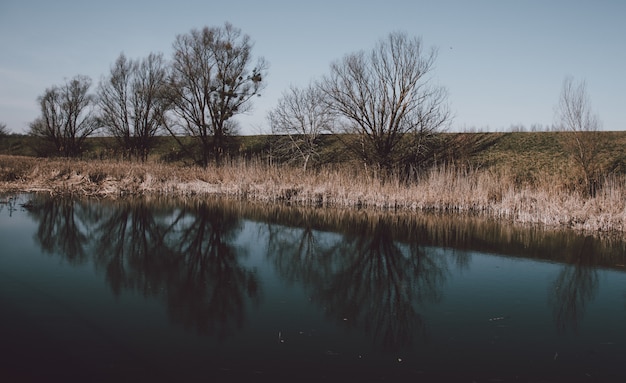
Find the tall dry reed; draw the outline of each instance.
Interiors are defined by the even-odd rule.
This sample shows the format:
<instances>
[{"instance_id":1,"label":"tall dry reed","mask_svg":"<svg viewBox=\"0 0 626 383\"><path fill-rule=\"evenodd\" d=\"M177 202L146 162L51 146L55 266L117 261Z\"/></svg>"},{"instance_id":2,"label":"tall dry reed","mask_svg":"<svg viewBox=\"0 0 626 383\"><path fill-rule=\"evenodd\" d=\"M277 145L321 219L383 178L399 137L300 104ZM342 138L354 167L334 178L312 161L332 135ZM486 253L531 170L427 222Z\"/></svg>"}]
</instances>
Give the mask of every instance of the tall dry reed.
<instances>
[{"instance_id":1,"label":"tall dry reed","mask_svg":"<svg viewBox=\"0 0 626 383\"><path fill-rule=\"evenodd\" d=\"M505 171L471 170L442 167L434 168L423 174L416 182L406 183L399 177L379 177L359 168L335 165L306 171L296 168L268 164L260 160L231 161L220 167L184 167L170 164L109 161L89 161L0 156L0 191L48 192L53 194L70 193L79 195L115 198L143 195L184 196L205 196L216 195L267 203L277 202L306 206L412 211L427 211L467 213L522 223L598 231L626 231L626 179L617 177L606 180L595 197L587 198L565 186L559 175L547 174L535 178L541 180L530 184L521 183Z\"/></svg>"}]
</instances>

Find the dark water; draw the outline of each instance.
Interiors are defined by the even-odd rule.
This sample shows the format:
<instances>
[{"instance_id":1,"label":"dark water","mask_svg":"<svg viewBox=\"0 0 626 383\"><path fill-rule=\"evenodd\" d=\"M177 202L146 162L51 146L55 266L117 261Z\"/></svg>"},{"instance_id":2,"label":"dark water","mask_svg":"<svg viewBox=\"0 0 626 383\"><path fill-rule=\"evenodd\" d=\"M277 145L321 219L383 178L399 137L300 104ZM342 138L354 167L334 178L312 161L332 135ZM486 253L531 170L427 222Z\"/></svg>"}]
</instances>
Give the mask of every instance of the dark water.
<instances>
[{"instance_id":1,"label":"dark water","mask_svg":"<svg viewBox=\"0 0 626 383\"><path fill-rule=\"evenodd\" d=\"M48 198L32 194L0 198L0 381L75 382L218 382L381 381L386 382L457 381L467 382L552 381L626 381L626 247L622 241L600 240L571 233L550 233L535 229L519 229L467 219L422 216L384 215L360 212L307 210L284 207L249 206L225 201L163 201L105 202Z\"/></svg>"}]
</instances>

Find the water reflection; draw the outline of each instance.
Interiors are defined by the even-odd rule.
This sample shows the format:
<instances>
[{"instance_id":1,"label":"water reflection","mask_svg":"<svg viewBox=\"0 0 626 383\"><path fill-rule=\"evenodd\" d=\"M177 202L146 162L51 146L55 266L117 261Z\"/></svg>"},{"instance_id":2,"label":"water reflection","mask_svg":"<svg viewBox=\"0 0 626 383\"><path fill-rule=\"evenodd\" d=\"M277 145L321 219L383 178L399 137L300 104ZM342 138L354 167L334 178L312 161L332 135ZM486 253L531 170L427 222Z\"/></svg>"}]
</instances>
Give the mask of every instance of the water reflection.
<instances>
[{"instance_id":1,"label":"water reflection","mask_svg":"<svg viewBox=\"0 0 626 383\"><path fill-rule=\"evenodd\" d=\"M164 288L167 280L168 264L168 257L171 252L164 242L165 235L168 229L165 224L157 220L155 209L150 208L143 200L133 204L125 205L119 205L114 208L108 208L100 207L94 231L95 251L95 261L97 265L105 270L106 279L115 295L120 295L124 290L128 289L141 291L145 296L153 295Z\"/></svg>"},{"instance_id":2,"label":"water reflection","mask_svg":"<svg viewBox=\"0 0 626 383\"><path fill-rule=\"evenodd\" d=\"M340 237L331 238L325 233L314 230L310 221L306 218L301 228L270 224L261 227L267 232L267 255L273 262L278 272L283 278L291 283L300 281L309 286L319 286L327 274L332 273L333 261L333 255L341 249L343 244Z\"/></svg>"},{"instance_id":3,"label":"water reflection","mask_svg":"<svg viewBox=\"0 0 626 383\"><path fill-rule=\"evenodd\" d=\"M240 266L238 261L246 254L233 246L232 241L240 229L240 220L238 216L217 206L204 203L179 209L151 204L144 200L106 204L68 199L51 199L37 195L26 205L34 218L38 220L37 240L43 250L60 255L71 263L86 262L89 247L93 248L91 259L98 269L105 270L106 280L116 296L127 290L139 291L145 296L156 297L165 301L172 321L202 333L211 333L223 338L233 333L244 324L245 299L256 299L260 292L255 273Z\"/></svg>"},{"instance_id":4,"label":"water reflection","mask_svg":"<svg viewBox=\"0 0 626 383\"><path fill-rule=\"evenodd\" d=\"M397 348L410 345L415 332L422 332L424 323L419 313L419 303L425 300L436 301L440 296L447 266L444 258L426 252L415 242L403 245L395 241L389 222L381 217L373 220L361 220L350 225L350 232L343 236L330 237L328 233L314 230L311 220L304 217L302 229L269 224L268 254L283 277L291 281L300 281L306 286L313 301L323 307L334 320L350 327L360 328L373 336L374 341L388 348Z\"/></svg>"},{"instance_id":5,"label":"water reflection","mask_svg":"<svg viewBox=\"0 0 626 383\"><path fill-rule=\"evenodd\" d=\"M222 338L233 333L243 325L245 317L244 308L246 298L257 299L259 294L259 284L254 270L248 270L239 264L239 258L246 256L242 249L237 249L231 244L241 227L239 217L217 206L202 203L194 208L187 207L175 213L173 221L167 233L167 242L174 255L168 258L170 263L167 268L172 271L169 277L170 285L167 290L167 302L174 322L181 323L186 327L194 327L202 332L215 333Z\"/></svg>"},{"instance_id":6,"label":"water reflection","mask_svg":"<svg viewBox=\"0 0 626 383\"><path fill-rule=\"evenodd\" d=\"M592 248L593 238L586 236L582 242L578 250L572 252L570 263L565 265L552 285L553 294L550 298L550 302L553 308L553 315L556 325L559 330L564 331L569 329L576 330L580 321L584 315L586 307L594 298L597 292L599 284L599 277L594 253Z\"/></svg>"},{"instance_id":7,"label":"water reflection","mask_svg":"<svg viewBox=\"0 0 626 383\"><path fill-rule=\"evenodd\" d=\"M624 244L620 241L602 241L565 232L552 233L533 228L521 230L490 222L446 217L319 210L251 205L218 200L156 201L145 200L104 202L49 198L35 194L26 205L32 217L38 222L37 242L45 252L57 254L72 264L91 262L103 273L111 290L118 296L127 291L136 291L165 302L172 323L223 339L234 334L244 326L249 310L261 301L263 285L257 270L245 266L249 247L237 246L245 222L255 222L267 242L257 244L282 279L304 287L313 302L338 324L369 334L373 343L386 349L406 348L430 333L423 314L425 304L436 303L444 298L445 286L452 271L470 269L473 251L562 262L562 269L552 283L548 297L555 324L561 330L576 329L590 303L597 293L599 282L597 267L618 268L623 265Z\"/></svg>"},{"instance_id":8,"label":"water reflection","mask_svg":"<svg viewBox=\"0 0 626 383\"><path fill-rule=\"evenodd\" d=\"M62 254L71 264L82 264L87 258L86 248L89 243L89 237L87 231L89 224L89 214L88 205L77 202L69 198L50 199L44 198L38 198L27 205L32 214L39 222L36 238L44 252Z\"/></svg>"},{"instance_id":9,"label":"water reflection","mask_svg":"<svg viewBox=\"0 0 626 383\"><path fill-rule=\"evenodd\" d=\"M5 207L9 217L11 217L15 211L17 211L18 207L17 206L17 197L10 195L6 195L0 194L0 214L5 209Z\"/></svg>"},{"instance_id":10,"label":"water reflection","mask_svg":"<svg viewBox=\"0 0 626 383\"><path fill-rule=\"evenodd\" d=\"M427 252L416 241L404 246L395 241L389 223L381 217L353 226L354 231L345 237L343 249L337 255L335 272L327 276L324 284L317 289L319 296L335 317L355 326L361 326L386 348L395 349L412 344L414 333L424 333L424 322L419 312L419 304L425 301L435 301L440 298L447 268L446 259L432 252Z\"/></svg>"}]
</instances>

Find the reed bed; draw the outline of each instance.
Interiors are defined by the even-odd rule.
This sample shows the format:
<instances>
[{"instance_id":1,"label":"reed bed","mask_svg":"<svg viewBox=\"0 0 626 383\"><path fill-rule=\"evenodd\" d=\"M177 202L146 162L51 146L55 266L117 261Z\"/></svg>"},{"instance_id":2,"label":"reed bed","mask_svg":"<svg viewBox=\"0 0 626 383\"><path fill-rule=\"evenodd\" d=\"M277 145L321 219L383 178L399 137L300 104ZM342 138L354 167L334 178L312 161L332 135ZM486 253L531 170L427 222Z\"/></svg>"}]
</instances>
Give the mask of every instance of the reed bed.
<instances>
[{"instance_id":1,"label":"reed bed","mask_svg":"<svg viewBox=\"0 0 626 383\"><path fill-rule=\"evenodd\" d=\"M269 165L260 160L246 161L232 161L219 168L185 167L173 164L112 161L90 161L55 159L37 159L29 157L0 156L0 191L25 192L45 192L53 194L70 194L102 198L121 198L149 195L180 197L191 196L219 196L265 203L278 203L305 206L416 212L427 211L477 215L524 224L538 224L549 227L564 227L587 231L626 232L626 179L616 177L605 181L594 198L585 197L567 187L558 175L544 174L531 184L524 184L503 170L463 170L452 167L440 167L431 169L414 182L407 183L394 176L382 178L362 169L346 166L328 166L305 172L298 168Z\"/></svg>"}]
</instances>

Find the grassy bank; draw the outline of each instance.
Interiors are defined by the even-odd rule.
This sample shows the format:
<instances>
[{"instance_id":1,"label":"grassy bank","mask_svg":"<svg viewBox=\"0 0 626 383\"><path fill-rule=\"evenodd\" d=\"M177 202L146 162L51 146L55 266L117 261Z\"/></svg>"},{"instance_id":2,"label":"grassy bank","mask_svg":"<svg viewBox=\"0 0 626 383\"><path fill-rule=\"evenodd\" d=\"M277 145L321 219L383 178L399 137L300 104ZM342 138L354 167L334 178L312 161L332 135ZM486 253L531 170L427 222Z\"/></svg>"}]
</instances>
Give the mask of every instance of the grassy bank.
<instances>
[{"instance_id":1,"label":"grassy bank","mask_svg":"<svg viewBox=\"0 0 626 383\"><path fill-rule=\"evenodd\" d=\"M220 168L185 167L160 163L139 164L135 162L38 159L32 157L0 156L0 191L45 192L55 194L71 194L104 198L119 198L144 195L181 196L204 196L215 195L260 202L285 203L304 206L350 208L402 211L430 211L474 214L519 223L572 228L577 230L626 232L626 177L610 176L594 198L585 198L570 189L560 174L548 172L533 177L533 182L520 182L517 175L502 167L490 167L482 169L468 169L464 167L438 167L424 174L419 181L408 185L392 178L384 182L379 178L358 169L338 165L322 167L313 172L304 172L298 168L271 166L263 161L234 161Z\"/></svg>"}]
</instances>

